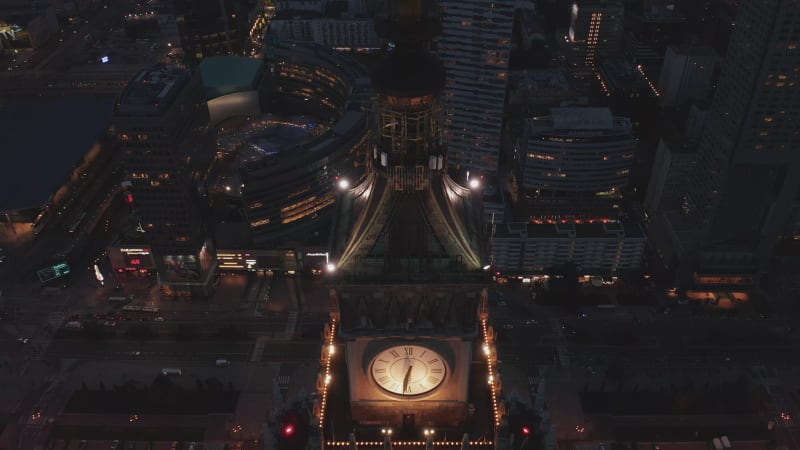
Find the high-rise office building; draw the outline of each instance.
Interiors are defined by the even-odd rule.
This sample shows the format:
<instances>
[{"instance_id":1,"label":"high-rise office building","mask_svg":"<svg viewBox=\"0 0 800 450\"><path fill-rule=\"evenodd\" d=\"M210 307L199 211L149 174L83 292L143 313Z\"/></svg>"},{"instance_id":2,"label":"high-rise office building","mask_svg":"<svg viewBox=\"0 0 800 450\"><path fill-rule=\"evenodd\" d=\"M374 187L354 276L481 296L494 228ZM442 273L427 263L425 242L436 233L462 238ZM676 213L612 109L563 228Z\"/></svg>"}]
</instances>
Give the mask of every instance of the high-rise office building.
<instances>
[{"instance_id":1,"label":"high-rise office building","mask_svg":"<svg viewBox=\"0 0 800 450\"><path fill-rule=\"evenodd\" d=\"M446 110L445 137L448 146L449 164L477 172L495 174L498 169L504 106L515 4L515 0L444 0L439 3L442 11L442 33L438 41L438 54L445 66L446 76L445 106Z\"/></svg>"},{"instance_id":2,"label":"high-rise office building","mask_svg":"<svg viewBox=\"0 0 800 450\"><path fill-rule=\"evenodd\" d=\"M741 4L705 129L700 141L698 169L692 178L683 208L693 227L700 230L690 261L695 282L731 284L742 277L732 276L750 271L754 274L766 272L771 255L780 237L795 234L798 209L797 200L800 189L800 154L796 151L800 144L800 62L797 36L800 31L800 3L793 0L747 0Z\"/></svg>"},{"instance_id":3,"label":"high-rise office building","mask_svg":"<svg viewBox=\"0 0 800 450\"><path fill-rule=\"evenodd\" d=\"M662 106L671 107L681 106L689 100L704 101L708 98L712 87L713 75L720 58L712 48L705 46L671 46L667 49L658 84L661 95L660 102Z\"/></svg>"},{"instance_id":4,"label":"high-rise office building","mask_svg":"<svg viewBox=\"0 0 800 450\"><path fill-rule=\"evenodd\" d=\"M248 45L251 21L256 10L256 2L252 0L177 0L175 4L175 13L180 19L178 25L181 43L187 60L193 62L198 62L207 56L224 55L241 55L245 53Z\"/></svg>"},{"instance_id":5,"label":"high-rise office building","mask_svg":"<svg viewBox=\"0 0 800 450\"><path fill-rule=\"evenodd\" d=\"M179 67L160 64L140 71L121 93L114 110L114 123L119 149L123 154L126 177L130 184L126 198L140 218L141 242L149 244L155 256L162 285L199 283L203 284L213 259L204 244L204 234L196 188L199 174L205 172L196 165L209 160L214 140L207 140L196 130L208 122L208 115L204 103L202 79Z\"/></svg>"},{"instance_id":6,"label":"high-rise office building","mask_svg":"<svg viewBox=\"0 0 800 450\"><path fill-rule=\"evenodd\" d=\"M528 192L530 218L536 220L601 220L615 219L618 213L622 188L628 185L636 144L630 119L613 115L608 108L578 107L551 108L551 115L532 118L520 147L524 156L523 167L523 183Z\"/></svg>"},{"instance_id":7,"label":"high-rise office building","mask_svg":"<svg viewBox=\"0 0 800 450\"><path fill-rule=\"evenodd\" d=\"M577 0L572 4L571 19L568 37L570 52L568 59L573 65L593 68L599 57L612 56L620 51L623 32L624 5L618 0Z\"/></svg>"}]
</instances>

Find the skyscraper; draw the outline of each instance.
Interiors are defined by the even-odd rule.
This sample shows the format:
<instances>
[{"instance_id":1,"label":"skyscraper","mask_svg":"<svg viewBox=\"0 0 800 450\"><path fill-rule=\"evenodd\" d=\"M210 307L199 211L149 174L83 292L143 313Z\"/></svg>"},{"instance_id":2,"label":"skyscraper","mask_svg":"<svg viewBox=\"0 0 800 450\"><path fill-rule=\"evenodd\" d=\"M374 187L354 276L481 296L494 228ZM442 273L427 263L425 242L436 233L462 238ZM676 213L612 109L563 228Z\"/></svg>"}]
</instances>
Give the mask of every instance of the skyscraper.
<instances>
[{"instance_id":1,"label":"skyscraper","mask_svg":"<svg viewBox=\"0 0 800 450\"><path fill-rule=\"evenodd\" d=\"M668 46L658 84L661 94L660 102L662 106L671 107L681 106L686 102L691 100L700 101L706 101L711 89L714 70L719 62L720 58L712 48L705 46Z\"/></svg>"},{"instance_id":2,"label":"skyscraper","mask_svg":"<svg viewBox=\"0 0 800 450\"><path fill-rule=\"evenodd\" d=\"M548 220L593 220L616 219L621 198L621 190L628 184L636 147L636 141L632 134L632 125L629 118L613 116L609 108L563 107L551 109L551 115L536 117L529 122L528 139L522 142L524 154L523 181L527 194L531 219Z\"/></svg>"},{"instance_id":3,"label":"skyscraper","mask_svg":"<svg viewBox=\"0 0 800 450\"><path fill-rule=\"evenodd\" d=\"M495 174L498 169L504 103L507 80L515 0L444 0L439 3L442 10L442 33L438 41L438 54L446 69L445 105L446 110L445 137L448 146L449 164L482 173Z\"/></svg>"},{"instance_id":4,"label":"skyscraper","mask_svg":"<svg viewBox=\"0 0 800 450\"><path fill-rule=\"evenodd\" d=\"M800 28L800 3L793 0L747 0L741 4L706 126L699 145L699 169L692 178L683 208L691 223L701 231L697 237L693 261L696 265L693 271L696 282L706 268L725 267L729 273L751 270L755 273L764 273L779 236L796 234L798 214L797 198L800 191L800 130L797 125L800 121L800 57L797 38Z\"/></svg>"},{"instance_id":5,"label":"skyscraper","mask_svg":"<svg viewBox=\"0 0 800 450\"><path fill-rule=\"evenodd\" d=\"M573 4L568 39L571 46L569 60L573 65L593 68L599 56L612 56L619 51L621 44L624 7L621 1L615 0L576 0Z\"/></svg>"},{"instance_id":6,"label":"skyscraper","mask_svg":"<svg viewBox=\"0 0 800 450\"><path fill-rule=\"evenodd\" d=\"M196 190L198 177L206 168L199 167L202 161L210 161L209 155L213 149L213 142L194 132L209 120L204 101L201 79L178 67L160 64L140 71L121 93L114 110L114 124L120 151L124 153L126 176L130 183L127 199L140 219L141 240L150 245L157 258L157 265L162 286L174 282L187 287L190 283L207 281L212 258L205 252L203 228ZM205 294L205 290L190 292L186 293Z\"/></svg>"},{"instance_id":7,"label":"skyscraper","mask_svg":"<svg viewBox=\"0 0 800 450\"><path fill-rule=\"evenodd\" d=\"M187 61L198 62L207 56L224 55L244 55L249 40L250 22L256 9L256 1L249 0L177 0L175 6L176 14L181 17L179 28L182 43Z\"/></svg>"}]
</instances>

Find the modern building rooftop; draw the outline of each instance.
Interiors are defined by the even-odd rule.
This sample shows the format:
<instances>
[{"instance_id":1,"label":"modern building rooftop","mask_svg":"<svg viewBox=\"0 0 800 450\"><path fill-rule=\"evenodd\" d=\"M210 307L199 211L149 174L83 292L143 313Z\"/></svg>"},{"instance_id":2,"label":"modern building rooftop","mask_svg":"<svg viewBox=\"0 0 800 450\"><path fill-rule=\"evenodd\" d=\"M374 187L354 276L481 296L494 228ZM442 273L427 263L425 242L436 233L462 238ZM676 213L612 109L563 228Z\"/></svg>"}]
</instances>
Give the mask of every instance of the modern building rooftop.
<instances>
[{"instance_id":1,"label":"modern building rooftop","mask_svg":"<svg viewBox=\"0 0 800 450\"><path fill-rule=\"evenodd\" d=\"M630 97L657 97L659 94L651 80L649 80L645 74L644 67L622 60L609 59L602 62L599 66L599 73L601 80L601 86L607 95L618 95Z\"/></svg>"},{"instance_id":2,"label":"modern building rooftop","mask_svg":"<svg viewBox=\"0 0 800 450\"><path fill-rule=\"evenodd\" d=\"M140 71L124 89L117 102L117 113L124 115L130 113L143 113L142 108L153 108L160 110L168 106L177 93L186 83L189 79L189 72L179 66L159 64Z\"/></svg>"},{"instance_id":3,"label":"modern building rooftop","mask_svg":"<svg viewBox=\"0 0 800 450\"><path fill-rule=\"evenodd\" d=\"M526 69L511 72L510 76L512 85L520 88L540 90L566 90L570 87L563 70L559 69Z\"/></svg>"},{"instance_id":4,"label":"modern building rooftop","mask_svg":"<svg viewBox=\"0 0 800 450\"><path fill-rule=\"evenodd\" d=\"M551 109L553 121L553 128L557 129L584 130L601 130L613 128L613 117L610 110L604 107L562 107Z\"/></svg>"},{"instance_id":5,"label":"modern building rooftop","mask_svg":"<svg viewBox=\"0 0 800 450\"><path fill-rule=\"evenodd\" d=\"M253 90L255 90L264 71L264 62L259 59L236 56L214 56L204 58L199 66L199 70L203 81L205 96L207 100L232 93Z\"/></svg>"},{"instance_id":6,"label":"modern building rooftop","mask_svg":"<svg viewBox=\"0 0 800 450\"><path fill-rule=\"evenodd\" d=\"M620 237L633 238L645 238L644 231L638 223L629 222L585 223L578 224L574 223L537 224L520 222L499 224L494 227L494 238L518 237L541 238L607 238L616 239Z\"/></svg>"}]
</instances>

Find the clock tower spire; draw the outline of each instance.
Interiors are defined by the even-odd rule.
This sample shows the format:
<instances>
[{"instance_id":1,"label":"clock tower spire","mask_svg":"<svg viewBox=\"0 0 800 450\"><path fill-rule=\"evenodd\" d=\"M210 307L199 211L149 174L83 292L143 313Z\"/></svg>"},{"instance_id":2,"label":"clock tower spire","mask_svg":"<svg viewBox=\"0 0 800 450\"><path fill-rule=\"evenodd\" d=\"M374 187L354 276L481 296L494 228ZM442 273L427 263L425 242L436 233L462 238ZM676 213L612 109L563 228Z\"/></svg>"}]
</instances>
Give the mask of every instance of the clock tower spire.
<instances>
[{"instance_id":1,"label":"clock tower spire","mask_svg":"<svg viewBox=\"0 0 800 450\"><path fill-rule=\"evenodd\" d=\"M439 10L435 1L426 0L389 0L376 18L376 31L389 42L389 49L371 73L375 93L371 110L372 134L372 150L368 152L368 175L365 181L342 195L334 239L339 272L349 275L402 279L430 279L478 272L487 262L480 200L476 193L454 181L447 173L447 159L443 136L442 94L445 84L445 71L442 63L429 49L431 40L440 32Z\"/></svg>"}]
</instances>

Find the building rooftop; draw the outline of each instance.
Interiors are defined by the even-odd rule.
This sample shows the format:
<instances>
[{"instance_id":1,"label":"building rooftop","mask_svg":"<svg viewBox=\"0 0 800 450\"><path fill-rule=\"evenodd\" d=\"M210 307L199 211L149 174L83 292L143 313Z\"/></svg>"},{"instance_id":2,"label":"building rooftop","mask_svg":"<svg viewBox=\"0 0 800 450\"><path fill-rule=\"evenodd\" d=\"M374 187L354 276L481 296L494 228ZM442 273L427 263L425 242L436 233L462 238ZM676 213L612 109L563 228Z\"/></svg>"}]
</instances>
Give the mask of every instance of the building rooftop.
<instances>
[{"instance_id":1,"label":"building rooftop","mask_svg":"<svg viewBox=\"0 0 800 450\"><path fill-rule=\"evenodd\" d=\"M560 107L551 109L553 121L553 126L555 129L588 130L609 129L613 128L613 118L610 109L602 107Z\"/></svg>"},{"instance_id":2,"label":"building rooftop","mask_svg":"<svg viewBox=\"0 0 800 450\"><path fill-rule=\"evenodd\" d=\"M518 237L541 238L575 238L579 239L596 238L618 239L620 237L645 239L645 233L639 224L634 222L624 223L620 222L594 223L583 223L579 224L573 223L538 224L521 222L499 224L495 226L494 238Z\"/></svg>"},{"instance_id":3,"label":"building rooftop","mask_svg":"<svg viewBox=\"0 0 800 450\"><path fill-rule=\"evenodd\" d=\"M203 81L205 97L208 100L232 93L256 89L264 71L264 62L259 59L236 56L214 56L212 57L204 58L199 66L199 70Z\"/></svg>"},{"instance_id":4,"label":"building rooftop","mask_svg":"<svg viewBox=\"0 0 800 450\"><path fill-rule=\"evenodd\" d=\"M711 47L706 45L679 45L677 46L671 46L676 54L684 55L699 56L720 57L718 52Z\"/></svg>"},{"instance_id":5,"label":"building rooftop","mask_svg":"<svg viewBox=\"0 0 800 450\"><path fill-rule=\"evenodd\" d=\"M603 89L607 95L622 95L630 97L657 97L659 94L651 80L647 78L641 65L636 65L624 60L616 60L610 59L601 63L599 67L599 72L601 79L601 84Z\"/></svg>"},{"instance_id":6,"label":"building rooftop","mask_svg":"<svg viewBox=\"0 0 800 450\"><path fill-rule=\"evenodd\" d=\"M511 83L521 89L548 90L567 90L570 86L562 69L526 69L525 70L515 71L511 72Z\"/></svg>"},{"instance_id":7,"label":"building rooftop","mask_svg":"<svg viewBox=\"0 0 800 450\"><path fill-rule=\"evenodd\" d=\"M140 71L125 88L119 98L117 104L117 108L133 107L150 106L161 108L168 106L175 95L189 80L189 72L179 66L159 64Z\"/></svg>"}]
</instances>

